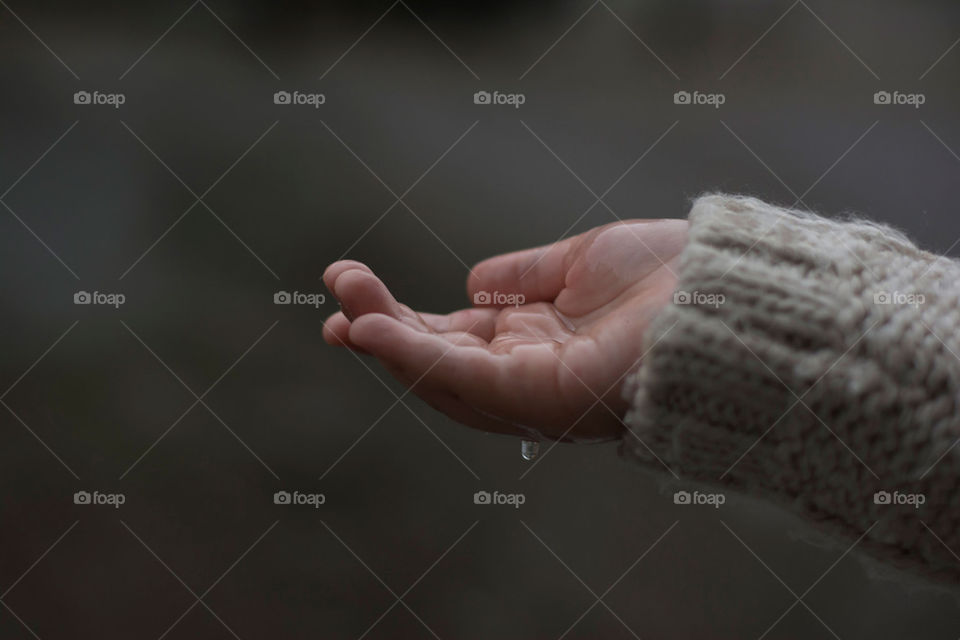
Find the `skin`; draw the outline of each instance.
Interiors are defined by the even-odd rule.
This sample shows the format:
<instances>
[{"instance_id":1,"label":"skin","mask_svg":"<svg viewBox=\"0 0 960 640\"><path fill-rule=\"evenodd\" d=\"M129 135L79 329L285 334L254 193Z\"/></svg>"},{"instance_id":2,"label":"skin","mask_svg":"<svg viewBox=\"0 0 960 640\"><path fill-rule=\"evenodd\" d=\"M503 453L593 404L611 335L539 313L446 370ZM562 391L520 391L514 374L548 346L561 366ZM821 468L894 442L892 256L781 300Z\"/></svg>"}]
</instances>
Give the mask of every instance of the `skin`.
<instances>
[{"instance_id":1,"label":"skin","mask_svg":"<svg viewBox=\"0 0 960 640\"><path fill-rule=\"evenodd\" d=\"M465 425L490 432L527 436L532 428L546 438L576 441L600 441L621 437L627 402L621 397L625 375L636 367L642 354L642 336L657 312L670 302L676 285L677 259L686 242L687 222L680 220L629 220L600 227L550 245L493 257L476 265L467 279L468 299L481 291L523 295L524 305L477 305L445 315L417 312L397 302L383 282L365 264L348 260L332 263L322 279L341 305L341 311L328 318L323 331L325 341L375 356L389 372L434 408Z\"/></svg>"}]
</instances>

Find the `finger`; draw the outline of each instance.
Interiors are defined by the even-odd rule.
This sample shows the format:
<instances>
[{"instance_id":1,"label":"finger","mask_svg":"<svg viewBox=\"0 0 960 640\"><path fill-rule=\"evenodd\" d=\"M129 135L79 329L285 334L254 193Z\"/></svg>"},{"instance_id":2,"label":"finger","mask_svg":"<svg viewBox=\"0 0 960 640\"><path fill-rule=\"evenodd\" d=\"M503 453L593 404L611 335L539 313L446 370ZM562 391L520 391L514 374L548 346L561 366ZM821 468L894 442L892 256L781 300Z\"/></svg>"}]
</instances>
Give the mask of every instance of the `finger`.
<instances>
[{"instance_id":1,"label":"finger","mask_svg":"<svg viewBox=\"0 0 960 640\"><path fill-rule=\"evenodd\" d=\"M558 396L554 378L545 382L540 372L556 369L556 355L549 344L520 346L509 354L492 354L480 338L469 333L448 333L441 335L419 330L393 318L380 314L367 314L351 323L350 340L391 367L397 378L416 391L421 388L453 393L469 406L479 411L498 416L507 416L516 423L534 427L542 423L549 423L569 410L569 400ZM531 399L551 397L554 403L546 410Z\"/></svg>"},{"instance_id":2,"label":"finger","mask_svg":"<svg viewBox=\"0 0 960 640\"><path fill-rule=\"evenodd\" d=\"M338 277L344 272L351 269L358 269L369 273L373 273L371 269L364 264L360 262L352 260L339 260L329 265L323 275L323 279L324 283L330 291L333 291L335 283Z\"/></svg>"},{"instance_id":3,"label":"finger","mask_svg":"<svg viewBox=\"0 0 960 640\"><path fill-rule=\"evenodd\" d=\"M553 301L563 288L569 256L579 242L579 236L545 246L509 253L487 259L477 264L470 272L467 282L468 297L476 303L489 304L485 302L475 302L482 299L478 294L495 292L519 294L524 297L524 302Z\"/></svg>"},{"instance_id":4,"label":"finger","mask_svg":"<svg viewBox=\"0 0 960 640\"><path fill-rule=\"evenodd\" d=\"M481 343L479 338L469 333L452 333L442 336L416 329L394 318L380 314L367 314L352 322L349 333L350 340L388 365L395 376L409 386L421 386L456 393L472 404L495 401L503 396L504 390L498 387L500 365Z\"/></svg>"},{"instance_id":5,"label":"finger","mask_svg":"<svg viewBox=\"0 0 960 640\"><path fill-rule=\"evenodd\" d=\"M367 269L351 268L340 273L336 278L333 289L334 294L340 302L344 313L347 319L352 321L363 315L372 313L383 314L396 318L402 317L402 309L382 281Z\"/></svg>"},{"instance_id":6,"label":"finger","mask_svg":"<svg viewBox=\"0 0 960 640\"><path fill-rule=\"evenodd\" d=\"M476 308L458 310L449 314L433 314L421 312L416 314L422 322L412 324L416 328L423 325L438 333L459 332L469 333L487 342L493 339L499 313L498 309ZM330 316L324 324L323 335L325 340L331 345L357 347L350 342L349 337L350 321L341 310ZM404 321L411 324L411 319L404 314Z\"/></svg>"},{"instance_id":7,"label":"finger","mask_svg":"<svg viewBox=\"0 0 960 640\"><path fill-rule=\"evenodd\" d=\"M577 260L567 271L564 291L553 301L568 314L579 317L601 317L610 312L606 305L618 305L625 291L628 297L634 297L638 290L649 288L650 278L657 270L662 269L675 278L669 261L674 260L685 242L687 225L686 220L658 220L637 220L621 221L597 228L583 247L582 260Z\"/></svg>"},{"instance_id":8,"label":"finger","mask_svg":"<svg viewBox=\"0 0 960 640\"><path fill-rule=\"evenodd\" d=\"M338 311L330 316L323 325L322 333L325 341L329 344L339 346L347 346L349 338L349 330L350 322L343 313Z\"/></svg>"},{"instance_id":9,"label":"finger","mask_svg":"<svg viewBox=\"0 0 960 640\"><path fill-rule=\"evenodd\" d=\"M329 317L323 326L322 332L324 340L329 344L336 346L343 346L361 353L367 353L362 349L353 343L349 338L349 334L350 322L342 312L337 312Z\"/></svg>"},{"instance_id":10,"label":"finger","mask_svg":"<svg viewBox=\"0 0 960 640\"><path fill-rule=\"evenodd\" d=\"M418 315L431 330L441 333L452 332L467 332L479 337L488 342L494 338L497 319L499 311L493 308L471 308L457 311L444 315L424 313Z\"/></svg>"}]
</instances>

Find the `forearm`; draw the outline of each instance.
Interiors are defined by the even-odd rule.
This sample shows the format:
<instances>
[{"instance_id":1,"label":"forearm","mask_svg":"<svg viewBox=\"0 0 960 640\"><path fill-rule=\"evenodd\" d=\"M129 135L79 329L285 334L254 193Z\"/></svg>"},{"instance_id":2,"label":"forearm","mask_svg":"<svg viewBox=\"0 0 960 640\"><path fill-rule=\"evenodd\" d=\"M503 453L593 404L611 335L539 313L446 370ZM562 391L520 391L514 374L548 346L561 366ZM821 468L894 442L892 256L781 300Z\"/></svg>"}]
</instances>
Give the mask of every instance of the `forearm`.
<instances>
[{"instance_id":1,"label":"forearm","mask_svg":"<svg viewBox=\"0 0 960 640\"><path fill-rule=\"evenodd\" d=\"M644 338L649 351L628 385L631 403L623 449L628 456L700 481L725 484L785 501L798 511L853 538L865 535L860 546L897 565L912 565L930 576L960 581L960 564L946 546L960 551L960 447L953 448L960 436L960 272L957 263L923 252L891 229L862 222L838 223L807 214L788 212L752 199L712 196L699 199L690 214L689 243L681 257L676 301L662 312ZM924 496L922 508L874 503L874 494L883 491Z\"/></svg>"}]
</instances>

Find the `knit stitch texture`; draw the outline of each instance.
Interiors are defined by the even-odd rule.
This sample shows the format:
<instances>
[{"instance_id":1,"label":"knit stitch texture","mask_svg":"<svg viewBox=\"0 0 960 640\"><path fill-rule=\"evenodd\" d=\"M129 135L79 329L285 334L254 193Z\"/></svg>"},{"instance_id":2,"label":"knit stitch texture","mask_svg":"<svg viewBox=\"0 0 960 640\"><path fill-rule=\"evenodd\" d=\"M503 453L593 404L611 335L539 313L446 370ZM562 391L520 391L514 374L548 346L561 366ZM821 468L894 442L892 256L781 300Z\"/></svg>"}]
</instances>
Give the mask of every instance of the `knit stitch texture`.
<instances>
[{"instance_id":1,"label":"knit stitch texture","mask_svg":"<svg viewBox=\"0 0 960 640\"><path fill-rule=\"evenodd\" d=\"M899 568L912 570L938 581L960 582L960 445L960 263L922 251L891 228L859 220L833 221L808 213L778 208L752 198L711 195L697 199L690 213L689 243L681 256L675 301L657 317L644 338L648 353L626 386L631 408L625 419L624 455L657 469L666 467L687 478L777 499L824 529L858 543L857 548ZM894 503L917 493L924 497L922 506Z\"/></svg>"}]
</instances>

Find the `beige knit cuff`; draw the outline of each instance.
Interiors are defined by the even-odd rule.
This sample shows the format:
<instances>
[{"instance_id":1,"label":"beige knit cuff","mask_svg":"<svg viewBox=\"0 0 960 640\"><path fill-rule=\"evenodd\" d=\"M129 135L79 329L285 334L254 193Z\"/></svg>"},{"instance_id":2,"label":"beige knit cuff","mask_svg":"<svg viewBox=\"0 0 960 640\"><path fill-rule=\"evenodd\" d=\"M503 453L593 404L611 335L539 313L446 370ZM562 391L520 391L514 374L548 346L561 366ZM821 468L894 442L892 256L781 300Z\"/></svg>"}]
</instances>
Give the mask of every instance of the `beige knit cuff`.
<instances>
[{"instance_id":1,"label":"beige knit cuff","mask_svg":"<svg viewBox=\"0 0 960 640\"><path fill-rule=\"evenodd\" d=\"M874 502L874 492L898 490L927 493L928 524L960 541L960 447L952 448L960 434L960 349L960 270L956 263L921 251L893 229L861 221L836 222L807 213L778 208L752 198L711 195L697 199L690 213L689 242L680 259L674 303L662 311L644 337L646 354L638 371L629 377L626 391L632 407L625 417L624 455L651 467L703 482L723 484L786 501L805 515L856 537L878 522L862 546L887 559L920 557L928 573L960 569L938 541L924 531L916 513L886 509Z\"/></svg>"}]
</instances>

